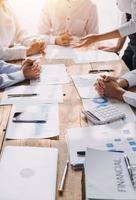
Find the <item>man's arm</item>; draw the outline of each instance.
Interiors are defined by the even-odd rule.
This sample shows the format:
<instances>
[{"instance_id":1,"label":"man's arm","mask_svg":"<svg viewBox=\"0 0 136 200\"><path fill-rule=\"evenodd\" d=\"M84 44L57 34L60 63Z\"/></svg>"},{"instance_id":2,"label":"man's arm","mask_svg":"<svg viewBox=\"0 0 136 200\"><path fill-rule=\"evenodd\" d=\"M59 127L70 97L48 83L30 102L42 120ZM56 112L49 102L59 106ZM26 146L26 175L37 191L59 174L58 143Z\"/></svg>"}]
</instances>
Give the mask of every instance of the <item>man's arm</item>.
<instances>
[{"instance_id":1,"label":"man's arm","mask_svg":"<svg viewBox=\"0 0 136 200\"><path fill-rule=\"evenodd\" d=\"M7 74L1 74L0 77L0 89L3 89L10 86L15 84L24 80L25 78L23 74L23 71L21 70L19 71Z\"/></svg>"},{"instance_id":2,"label":"man's arm","mask_svg":"<svg viewBox=\"0 0 136 200\"><path fill-rule=\"evenodd\" d=\"M1 60L0 61L0 74L6 73L7 74L14 72L20 71L20 65L12 64L7 63Z\"/></svg>"}]
</instances>

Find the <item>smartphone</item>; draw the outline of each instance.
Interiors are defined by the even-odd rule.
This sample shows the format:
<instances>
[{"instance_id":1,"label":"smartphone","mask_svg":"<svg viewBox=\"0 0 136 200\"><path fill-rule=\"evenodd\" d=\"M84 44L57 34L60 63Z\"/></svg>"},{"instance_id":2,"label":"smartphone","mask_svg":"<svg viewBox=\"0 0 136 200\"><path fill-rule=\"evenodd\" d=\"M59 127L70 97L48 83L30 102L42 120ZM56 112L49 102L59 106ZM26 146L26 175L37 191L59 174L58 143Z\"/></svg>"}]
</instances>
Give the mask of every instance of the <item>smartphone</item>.
<instances>
[{"instance_id":1,"label":"smartphone","mask_svg":"<svg viewBox=\"0 0 136 200\"><path fill-rule=\"evenodd\" d=\"M45 113L41 112L15 112L13 116L13 117L12 121L14 122L18 122L31 123L46 123L46 118Z\"/></svg>"}]
</instances>

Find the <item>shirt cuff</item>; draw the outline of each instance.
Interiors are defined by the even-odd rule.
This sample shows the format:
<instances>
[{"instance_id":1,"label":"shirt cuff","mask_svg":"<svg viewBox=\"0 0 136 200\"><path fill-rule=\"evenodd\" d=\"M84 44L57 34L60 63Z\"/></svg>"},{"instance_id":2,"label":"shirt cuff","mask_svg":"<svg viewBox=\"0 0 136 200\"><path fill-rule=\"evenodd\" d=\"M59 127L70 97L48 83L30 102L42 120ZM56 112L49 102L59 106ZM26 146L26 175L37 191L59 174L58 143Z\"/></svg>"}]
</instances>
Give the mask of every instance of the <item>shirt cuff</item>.
<instances>
[{"instance_id":1,"label":"shirt cuff","mask_svg":"<svg viewBox=\"0 0 136 200\"><path fill-rule=\"evenodd\" d=\"M15 80L21 81L20 82L25 80L25 77L22 70L19 70L21 71L10 73L14 75Z\"/></svg>"},{"instance_id":2,"label":"shirt cuff","mask_svg":"<svg viewBox=\"0 0 136 200\"><path fill-rule=\"evenodd\" d=\"M128 81L129 85L129 87L131 87L136 86L136 81L135 76L136 74L132 74L132 72L129 72L127 73L120 78L123 79L124 79Z\"/></svg>"},{"instance_id":3,"label":"shirt cuff","mask_svg":"<svg viewBox=\"0 0 136 200\"><path fill-rule=\"evenodd\" d=\"M123 95L123 100L128 104L134 107L136 107L136 93L128 91L126 91Z\"/></svg>"}]
</instances>

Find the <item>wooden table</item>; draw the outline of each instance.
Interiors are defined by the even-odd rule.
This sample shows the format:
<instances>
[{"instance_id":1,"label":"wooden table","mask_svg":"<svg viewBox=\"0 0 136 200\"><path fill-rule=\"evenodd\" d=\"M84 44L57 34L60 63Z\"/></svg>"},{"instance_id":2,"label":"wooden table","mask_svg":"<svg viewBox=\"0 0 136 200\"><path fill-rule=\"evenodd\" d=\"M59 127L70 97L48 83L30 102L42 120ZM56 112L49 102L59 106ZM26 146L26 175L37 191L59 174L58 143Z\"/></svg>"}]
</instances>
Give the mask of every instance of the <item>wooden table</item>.
<instances>
[{"instance_id":1,"label":"wooden table","mask_svg":"<svg viewBox=\"0 0 136 200\"><path fill-rule=\"evenodd\" d=\"M57 185L57 189L60 182L64 168L68 155L66 145L64 139L65 133L68 128L81 127L87 126L87 122L82 114L82 104L81 100L72 81L68 84L64 84L63 86L64 102L59 105L60 132L59 140L36 139L16 140L5 140L6 128L11 108L11 106L0 106L0 143L1 151L7 145L27 146L48 147L54 147L58 148L59 152L58 172ZM56 61L46 60L44 58L41 60L41 64L50 63L65 63L67 69L68 75L79 75L88 73L90 69L111 68L116 71L110 75L119 75L123 74L128 71L128 70L123 61L101 62L102 63L80 64L81 65L74 64L72 60L54 60ZM69 167L68 174L66 181L65 189L63 195L64 196L59 196L57 191L56 200L82 200L81 189L81 171L75 171ZM2 95L2 91L1 93L0 95Z\"/></svg>"}]
</instances>

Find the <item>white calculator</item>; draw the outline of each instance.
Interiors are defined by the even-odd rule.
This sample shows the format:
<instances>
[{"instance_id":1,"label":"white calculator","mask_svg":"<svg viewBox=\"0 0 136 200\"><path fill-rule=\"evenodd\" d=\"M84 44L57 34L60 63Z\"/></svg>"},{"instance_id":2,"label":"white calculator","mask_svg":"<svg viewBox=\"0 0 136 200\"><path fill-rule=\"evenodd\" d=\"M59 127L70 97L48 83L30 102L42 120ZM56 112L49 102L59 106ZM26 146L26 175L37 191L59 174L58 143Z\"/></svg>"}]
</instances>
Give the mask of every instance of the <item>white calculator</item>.
<instances>
[{"instance_id":1,"label":"white calculator","mask_svg":"<svg viewBox=\"0 0 136 200\"><path fill-rule=\"evenodd\" d=\"M83 111L83 112L87 118L89 120L95 124L104 124L112 122L120 119L123 119L127 116L124 113L117 109L117 107L113 105L108 105L94 109L90 110L87 110Z\"/></svg>"}]
</instances>

